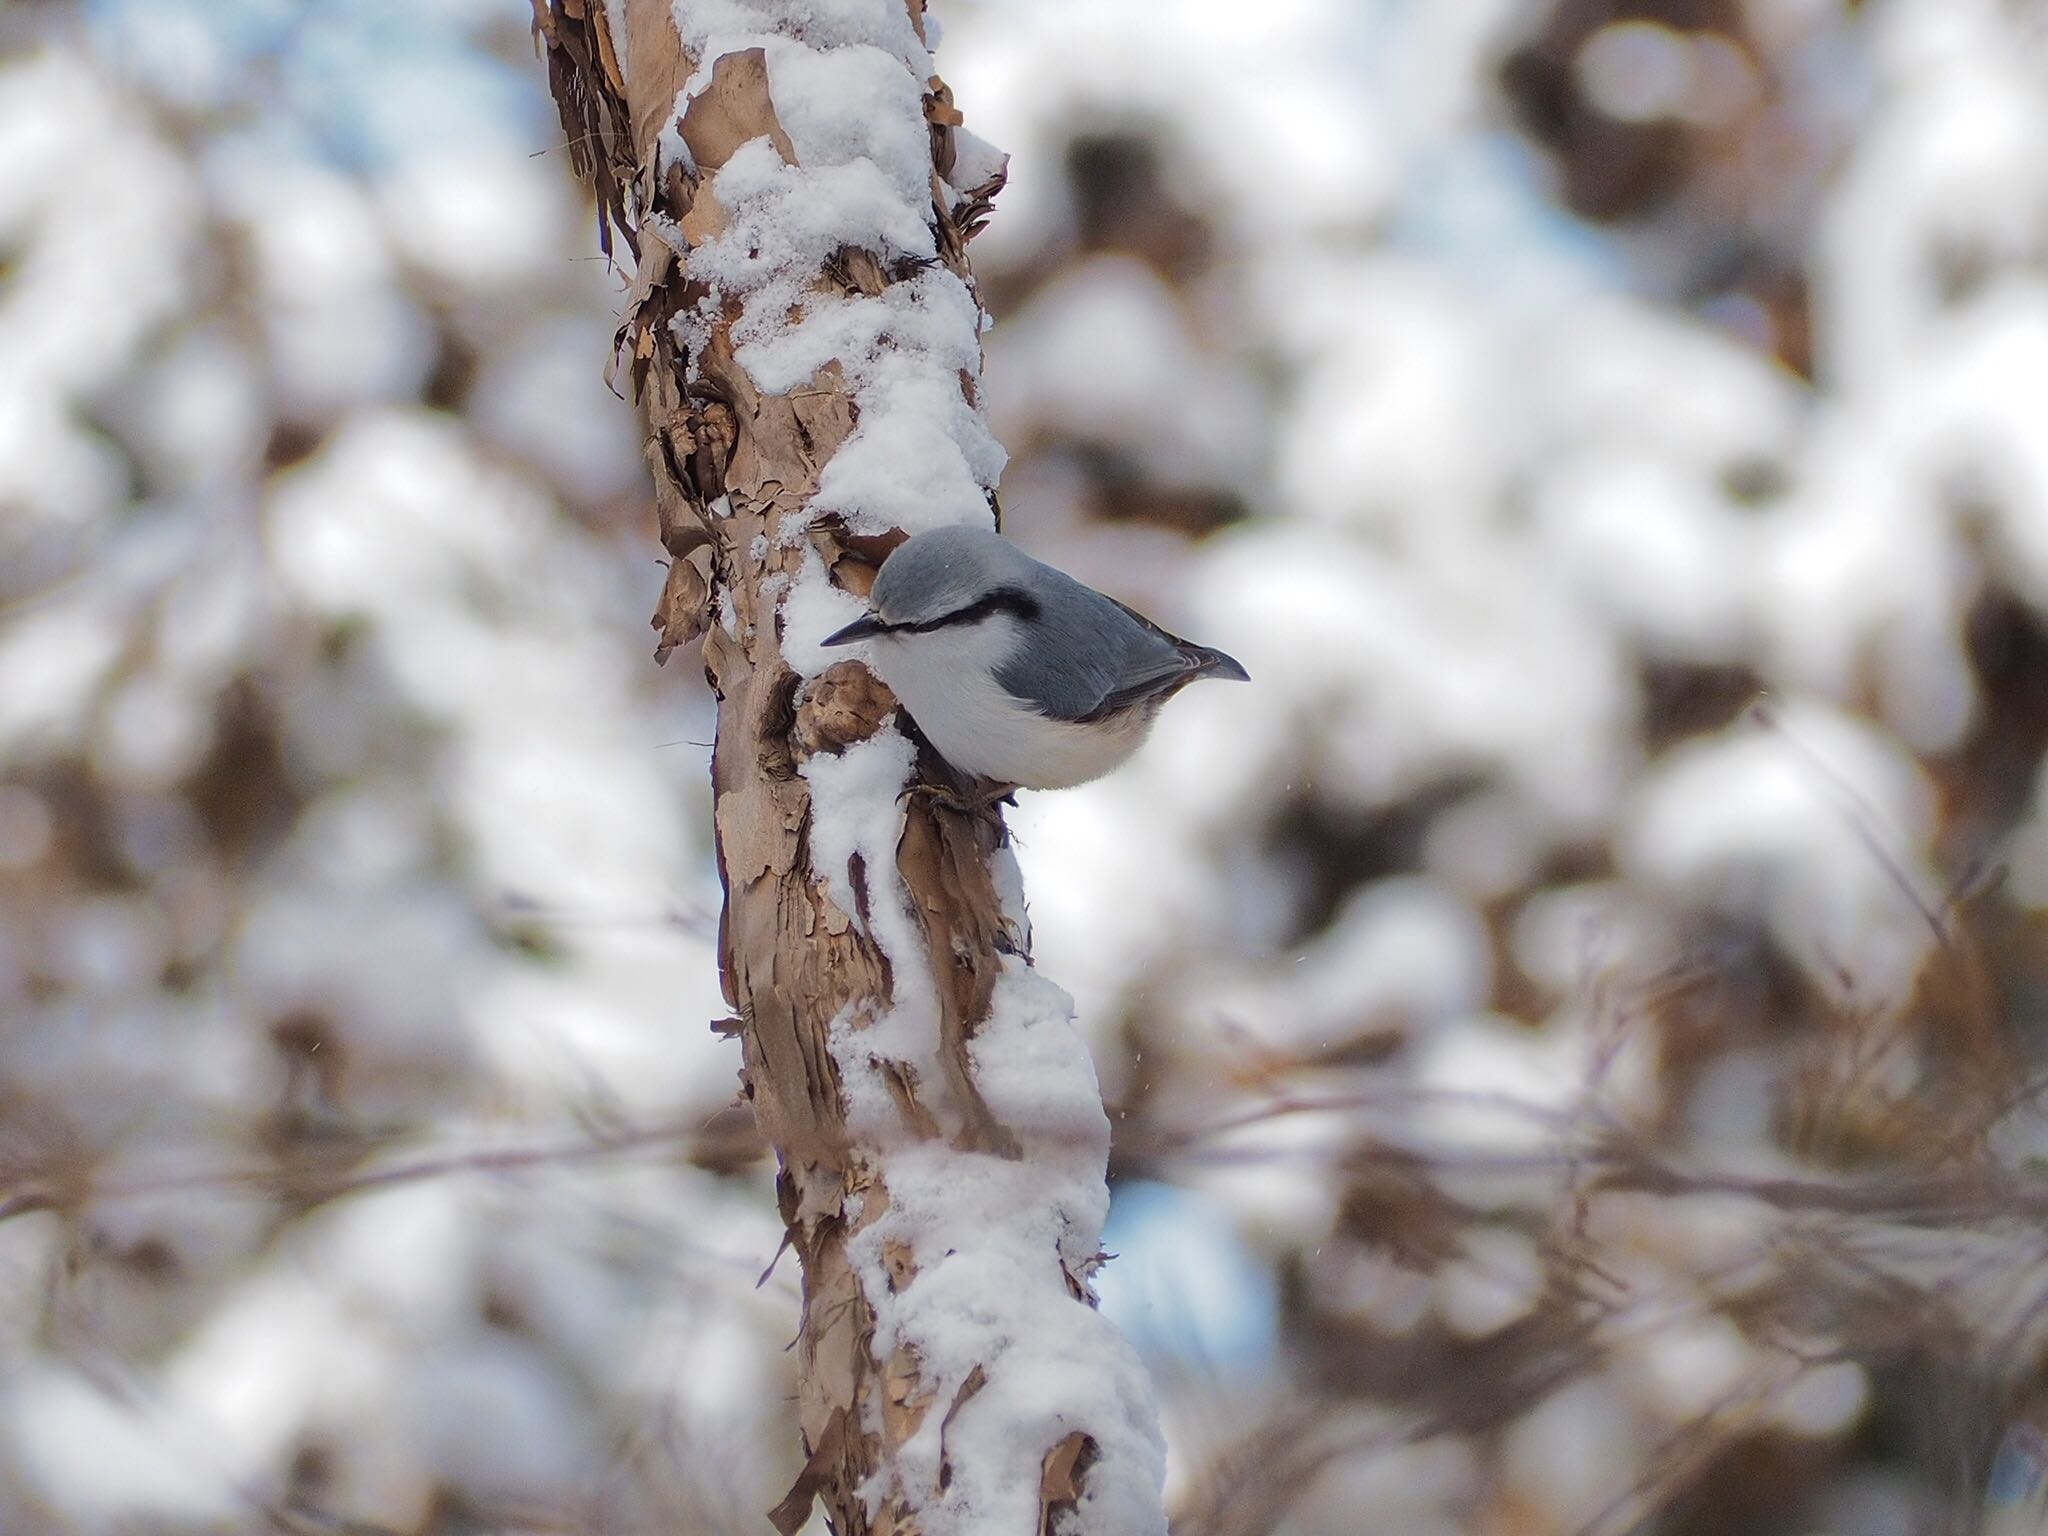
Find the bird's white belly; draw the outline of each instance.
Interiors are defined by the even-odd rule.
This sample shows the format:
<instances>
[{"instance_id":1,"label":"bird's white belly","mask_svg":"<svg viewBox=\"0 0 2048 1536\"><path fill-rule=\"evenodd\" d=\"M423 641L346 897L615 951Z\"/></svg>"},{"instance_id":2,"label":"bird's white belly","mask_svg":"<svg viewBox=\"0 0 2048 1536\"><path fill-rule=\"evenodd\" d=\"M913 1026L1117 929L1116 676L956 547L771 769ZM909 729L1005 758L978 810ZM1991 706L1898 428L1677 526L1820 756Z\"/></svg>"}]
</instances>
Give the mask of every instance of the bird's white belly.
<instances>
[{"instance_id":1,"label":"bird's white belly","mask_svg":"<svg viewBox=\"0 0 2048 1536\"><path fill-rule=\"evenodd\" d=\"M946 656L935 646L878 644L871 664L901 700L934 748L957 770L994 781L1038 789L1066 788L1100 777L1127 759L1148 733L1151 711L1135 710L1108 721L1082 725L1051 719L1027 708L995 681L992 660L972 653L990 648L992 626L978 626L960 637L967 655Z\"/></svg>"}]
</instances>

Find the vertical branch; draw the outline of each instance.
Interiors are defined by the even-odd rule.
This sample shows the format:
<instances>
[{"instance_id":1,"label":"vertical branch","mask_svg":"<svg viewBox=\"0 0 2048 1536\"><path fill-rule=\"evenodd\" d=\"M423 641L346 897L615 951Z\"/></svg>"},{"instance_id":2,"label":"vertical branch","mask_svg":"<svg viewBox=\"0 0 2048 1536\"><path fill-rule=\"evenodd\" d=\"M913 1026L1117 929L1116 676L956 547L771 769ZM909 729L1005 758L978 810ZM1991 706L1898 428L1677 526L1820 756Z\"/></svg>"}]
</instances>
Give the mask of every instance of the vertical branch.
<instances>
[{"instance_id":1,"label":"vertical branch","mask_svg":"<svg viewBox=\"0 0 2048 1536\"><path fill-rule=\"evenodd\" d=\"M656 618L660 657L699 636L720 715L713 765L725 992L740 1021L746 1091L779 1159L779 1204L804 1272L799 1409L808 1463L773 1519L792 1533L819 1499L837 1532L1163 1533L1161 1441L1143 1369L1094 1309L1090 1284L1106 1210L1107 1117L1067 997L1032 971L1014 867L994 827L904 792L919 768L886 689L856 662L832 662L816 641L856 613L879 561L908 531L991 517L1002 456L979 411L982 313L965 252L1004 176L1003 158L968 132L931 63L922 0L841 0L831 7L654 0L533 0L573 159L637 263L617 345L643 413L670 576Z\"/></svg>"}]
</instances>

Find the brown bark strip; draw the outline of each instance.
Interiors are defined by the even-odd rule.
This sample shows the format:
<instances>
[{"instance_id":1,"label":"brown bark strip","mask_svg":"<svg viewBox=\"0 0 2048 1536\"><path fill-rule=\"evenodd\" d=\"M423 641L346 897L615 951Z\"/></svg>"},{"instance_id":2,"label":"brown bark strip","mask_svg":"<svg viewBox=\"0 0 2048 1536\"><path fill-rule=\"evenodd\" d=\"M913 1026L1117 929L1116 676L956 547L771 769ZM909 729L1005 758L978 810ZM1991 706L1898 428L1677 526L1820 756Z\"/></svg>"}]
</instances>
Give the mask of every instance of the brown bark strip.
<instances>
[{"instance_id":1,"label":"brown bark strip","mask_svg":"<svg viewBox=\"0 0 2048 1536\"><path fill-rule=\"evenodd\" d=\"M825 1431L789 1492L767 1516L781 1536L794 1536L807 1523L812 1505L821 1491L829 1486L834 1469L844 1453L846 1416L843 1410L833 1415Z\"/></svg>"},{"instance_id":2,"label":"brown bark strip","mask_svg":"<svg viewBox=\"0 0 2048 1536\"><path fill-rule=\"evenodd\" d=\"M1080 1496L1086 1467L1095 1454L1094 1442L1084 1433L1076 1431L1069 1434L1047 1453L1041 1474L1039 1536L1052 1536L1057 1517L1064 1510L1071 1509Z\"/></svg>"},{"instance_id":3,"label":"brown bark strip","mask_svg":"<svg viewBox=\"0 0 2048 1536\"><path fill-rule=\"evenodd\" d=\"M535 30L544 47L552 91L561 114L572 166L594 189L598 206L601 249L612 255L611 234L615 228L627 237L629 249L637 251L625 210L625 192L637 162L622 98L604 71L595 34L600 26L579 5L573 13L565 0L532 0Z\"/></svg>"},{"instance_id":4,"label":"brown bark strip","mask_svg":"<svg viewBox=\"0 0 2048 1536\"><path fill-rule=\"evenodd\" d=\"M777 117L762 49L721 55L678 125L671 119L677 92L702 63L687 56L665 0L613 0L628 36L612 38L603 0L534 0L535 17L575 166L596 189L606 241L615 226L638 260L617 347L645 419L662 539L673 561L655 622L661 657L700 634L720 716L712 766L718 859L726 894L720 935L723 989L742 1026L745 1091L780 1160L779 1204L804 1273L799 1412L809 1458L772 1522L786 1536L802 1525L815 1498L840 1536L915 1532L916 1514L888 1501L871 1513L859 1488L924 1422L935 1397L910 1350L874 1358L875 1308L849 1258L849 1240L890 1210L884 1147L852 1143L828 1032L834 1020L871 1021L888 1009L896 984L860 913L841 912L809 861L810 801L802 764L867 740L890 714L894 701L863 667L846 662L805 683L782 656L776 603L814 548L840 585L862 593L894 539L856 536L830 519L786 543L783 529L813 498L821 470L856 426L854 391L834 364L785 397L760 393L736 359L724 326L690 359L673 323L707 295L686 277L686 251L728 226L710 182L739 147L765 137L788 164L798 156ZM1018 1142L990 1113L974 1082L967 1046L987 1012L1005 956L1022 952L990 872L998 834L987 822L912 795L897 853L898 874L936 972L944 1082L921 1082L899 1062L885 1066L897 1145L947 1138L957 1147L1014 1158ZM974 189L949 188L961 115L936 76L923 99L933 154L931 219L941 260L972 286L964 250L1002 180L999 161ZM844 246L814 275L817 292L875 295L909 276L858 246ZM1041 1529L1079 1496L1093 1442L1079 1434L1053 1448L1046 1460ZM863 870L858 907L896 897L887 871ZM979 1366L946 1408L943 1429L989 1379ZM656 146L679 135L694 165L656 166ZM908 1250L888 1256L892 1291L916 1274ZM922 0L905 1L922 37Z\"/></svg>"}]
</instances>

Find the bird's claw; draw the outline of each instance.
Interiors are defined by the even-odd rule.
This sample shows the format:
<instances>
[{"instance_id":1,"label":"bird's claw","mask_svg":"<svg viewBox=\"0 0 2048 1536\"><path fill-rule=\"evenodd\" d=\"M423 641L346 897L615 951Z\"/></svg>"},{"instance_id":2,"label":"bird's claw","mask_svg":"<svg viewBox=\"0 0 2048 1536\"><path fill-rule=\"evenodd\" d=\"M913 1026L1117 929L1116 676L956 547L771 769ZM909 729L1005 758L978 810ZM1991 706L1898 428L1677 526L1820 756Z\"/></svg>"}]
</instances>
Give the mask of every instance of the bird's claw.
<instances>
[{"instance_id":1,"label":"bird's claw","mask_svg":"<svg viewBox=\"0 0 2048 1536\"><path fill-rule=\"evenodd\" d=\"M947 810L985 822L996 831L1000 845L1008 843L1009 831L998 807L1003 805L1016 806L1015 786L1007 784L986 785L978 792L964 792L954 786L920 780L909 785L901 798L905 800L920 796Z\"/></svg>"}]
</instances>

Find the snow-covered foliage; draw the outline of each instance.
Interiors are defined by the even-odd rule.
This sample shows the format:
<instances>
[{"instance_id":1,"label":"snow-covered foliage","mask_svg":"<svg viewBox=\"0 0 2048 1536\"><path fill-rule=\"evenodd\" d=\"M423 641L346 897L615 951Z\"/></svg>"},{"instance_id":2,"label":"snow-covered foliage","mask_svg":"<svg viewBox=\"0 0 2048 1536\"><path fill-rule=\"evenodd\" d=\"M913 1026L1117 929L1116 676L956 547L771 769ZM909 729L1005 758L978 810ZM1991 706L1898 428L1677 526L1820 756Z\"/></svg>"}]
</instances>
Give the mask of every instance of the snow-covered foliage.
<instances>
[{"instance_id":1,"label":"snow-covered foliage","mask_svg":"<svg viewBox=\"0 0 2048 1536\"><path fill-rule=\"evenodd\" d=\"M0 763L0 1255L9 1319L0 1348L0 1529L15 1532L270 1530L288 1505L401 1531L459 1520L640 1529L683 1510L734 1525L777 1497L796 1453L781 1431L794 1284L754 1286L780 1234L750 1133L729 1114L733 1062L704 1024L718 1014L702 697L648 667L643 614L655 591L630 414L602 388L599 331L617 284L587 254L588 217L532 111L349 175L278 114L232 123L249 99L229 77L204 101L137 100L119 62L141 19L112 15L89 48L52 23L0 66ZM261 18L192 12L191 46L232 51ZM446 28L434 39L476 74L521 71ZM453 64L421 85L429 96L465 77Z\"/></svg>"},{"instance_id":2,"label":"snow-covered foliage","mask_svg":"<svg viewBox=\"0 0 2048 1536\"><path fill-rule=\"evenodd\" d=\"M1179 699L1119 776L1013 813L1037 956L1077 1003L1111 1105L1110 1317L1147 1352L1168 1420L1169 1503L1202 1533L2019 1529L2042 1479L2039 1049L2048 936L2048 37L2036 8L1997 0L1568 5L938 0L942 62L971 126L1011 154L1011 184L973 249L996 325L981 374L1008 465L1006 527L1036 552L1242 657L1253 686ZM711 712L686 663L657 672L642 622L659 585L630 412L602 390L620 285L551 143L543 79L504 7L98 1L0 12L0 1532L753 1530L797 1470L784 1345L797 1308L768 1167L730 1100L703 775ZM870 381L902 409L864 418L835 506L948 518L978 505L1001 451L950 379ZM837 166L832 217L912 250L890 179L924 147L793 115L792 140ZM826 356L872 358L855 305L796 346L766 327L749 364L796 381ZM1030 1120L1029 1030L983 1061L996 1108ZM1049 1415L1090 1410L1057 1372L1016 1385ZM737 161L733 207L789 175L772 157ZM1078 1164L1101 1155L1099 1121L1068 1126ZM944 288L888 324L941 326ZM1014 1016L1059 1022L1019 977Z\"/></svg>"},{"instance_id":3,"label":"snow-covered foliage","mask_svg":"<svg viewBox=\"0 0 2048 1536\"><path fill-rule=\"evenodd\" d=\"M1985 1356L1993 1316L1966 1314L1948 1371L1981 1383L1960 1427L1932 1423L1852 1305L1805 1266L1846 1234L1769 1209L1597 1193L1636 1176L1606 1160L1615 1138L1734 1177L1890 1173L1970 1159L1972 1116L2007 1111L1990 1146L2011 1170L2040 1137L2022 1085L2038 1050L2039 832L2048 610L2039 583L2048 489L2028 411L2044 387L2041 163L2048 37L2024 7L1894 0L1849 16L1832 5L1642 6L1604 29L1588 7L1357 7L1310 0L1263 9L1255 38L1227 4L1176 6L1176 25L1083 4L988 8L955 32L957 88L1016 157L1010 206L979 253L1001 313L989 366L1013 517L1053 555L1235 650L1258 686L1180 702L1128 773L1024 808L1017 819L1043 960L1077 988L1138 1167L1207 1195L1297 1286L1270 1378L1272 1431L1211 1420L1242 1367L1169 1396L1179 1502L1202 1530L1347 1529L1346 1504L1408 1465L1400 1529L1623 1529L1681 1494L1706 1517L1760 1458L1819 1440L1832 1455L1795 1493L1815 1529L1905 1528L1938 1496L1921 1479L1948 1454L1966 1505L2039 1339L2017 1360ZM1266 1434L1301 1427L1305 1391L1320 1415L1379 1414L1380 1428L1259 1469ZM1506 1459L1446 1470L1426 1422L1451 1393ZM1512 1377L1586 1328L1574 1386L1530 1402ZM1662 137L1628 200L1591 191L1641 146L1645 121ZM2027 1297L2048 1281L2026 1243L1983 1261ZM1919 1439L1904 1468L1854 1435L1889 1420ZM1767 1294L1797 1275L1812 1283L1796 1342ZM1920 1256L1922 1284L1964 1266L1961 1243ZM1515 143L1511 94L1553 154ZM2014 886L1987 895L1981 870L2012 861ZM1224 527L1193 550L1161 531Z\"/></svg>"}]
</instances>

